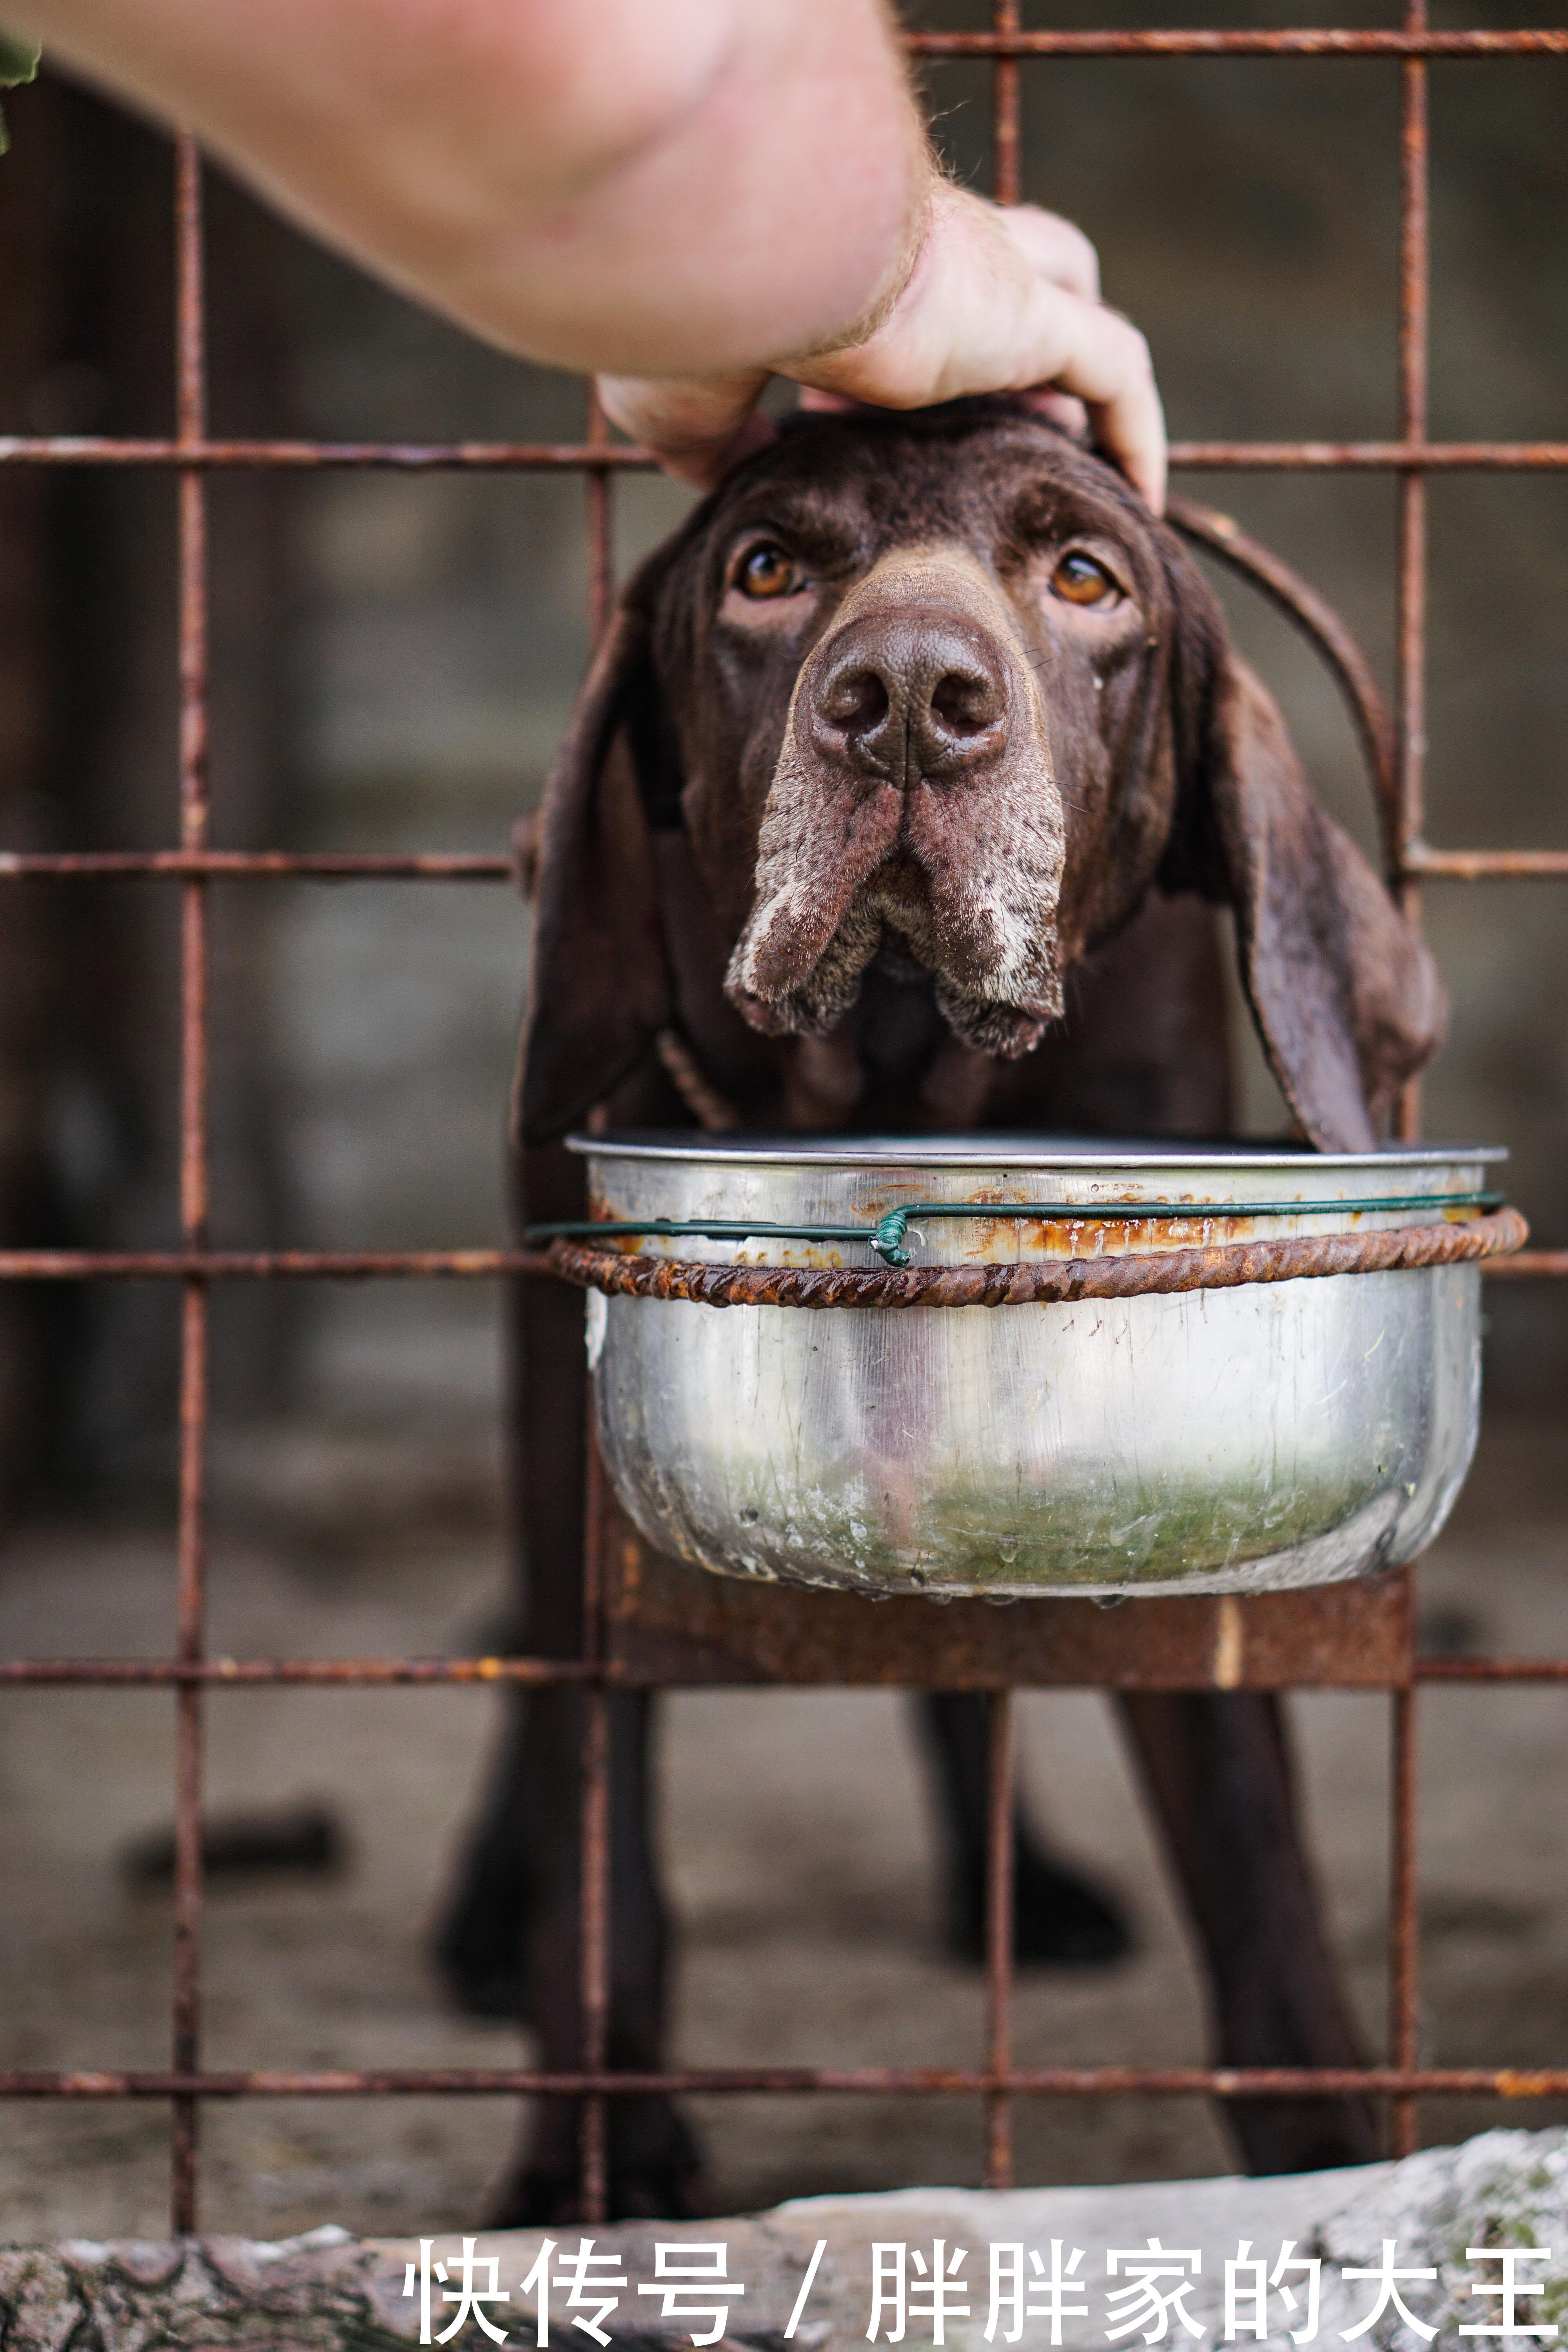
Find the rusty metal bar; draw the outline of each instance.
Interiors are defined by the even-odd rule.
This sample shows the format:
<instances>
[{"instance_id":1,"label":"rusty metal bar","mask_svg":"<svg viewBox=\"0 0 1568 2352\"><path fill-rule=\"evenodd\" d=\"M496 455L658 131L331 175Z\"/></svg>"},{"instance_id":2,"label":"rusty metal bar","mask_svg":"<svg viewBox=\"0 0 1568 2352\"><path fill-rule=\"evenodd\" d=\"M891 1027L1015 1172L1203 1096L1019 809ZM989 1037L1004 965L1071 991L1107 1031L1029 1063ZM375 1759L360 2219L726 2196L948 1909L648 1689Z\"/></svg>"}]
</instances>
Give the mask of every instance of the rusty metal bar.
<instances>
[{"instance_id":1,"label":"rusty metal bar","mask_svg":"<svg viewBox=\"0 0 1568 2352\"><path fill-rule=\"evenodd\" d=\"M657 462L647 451L628 444L540 444L468 441L453 443L332 442L297 438L209 439L201 435L190 447L176 438L51 436L0 436L0 464L105 465L212 469L251 468L309 471L319 469L368 467L418 471L458 469L535 471L580 468L651 470Z\"/></svg>"},{"instance_id":2,"label":"rusty metal bar","mask_svg":"<svg viewBox=\"0 0 1568 2352\"><path fill-rule=\"evenodd\" d=\"M160 2071L11 2072L0 2074L0 2098L170 2098L558 2095L574 2098L658 2095L837 2095L848 2096L983 2096L998 2092L1026 2097L1147 2096L1219 2098L1321 2096L1562 2098L1568 2095L1568 2068L1259 2068L1142 2067L1013 2068L1000 2078L983 2069L870 2067L825 2068L786 2067L584 2072L529 2069L420 2069L216 2071L188 2074Z\"/></svg>"},{"instance_id":3,"label":"rusty metal bar","mask_svg":"<svg viewBox=\"0 0 1568 2352\"><path fill-rule=\"evenodd\" d=\"M583 1699L579 1949L580 2053L584 2073L603 2074L608 2061L611 1998L610 1907L612 1727L609 1696L601 1677L584 1691ZM590 1433L586 1469L581 1667L598 1678L603 1654L602 1536L602 1468ZM592 2095L583 2102L580 2122L580 2218L584 2223L602 2224L609 2212L609 2122L605 2097Z\"/></svg>"},{"instance_id":4,"label":"rusty metal bar","mask_svg":"<svg viewBox=\"0 0 1568 2352\"><path fill-rule=\"evenodd\" d=\"M602 2075L608 2063L610 2020L610 1801L611 1738L610 1697L602 1679L584 1689L583 1699L582 1799L580 1866L580 1949L581 2059L584 2073ZM605 2097L595 2094L584 2099L580 2122L580 2219L586 2224L601 2224L609 2218L609 2124ZM581 1664L596 1674L596 1662L585 1655Z\"/></svg>"},{"instance_id":5,"label":"rusty metal bar","mask_svg":"<svg viewBox=\"0 0 1568 2352\"><path fill-rule=\"evenodd\" d=\"M370 881L516 882L516 860L504 853L439 853L310 852L170 849L161 850L46 853L0 852L0 880L76 879L83 880L163 879ZM1452 880L1568 879L1568 850L1441 849L1414 839L1403 851L1402 872L1411 878Z\"/></svg>"},{"instance_id":6,"label":"rusty metal bar","mask_svg":"<svg viewBox=\"0 0 1568 2352\"><path fill-rule=\"evenodd\" d=\"M559 1268L549 1251L484 1247L449 1250L361 1252L291 1251L197 1251L102 1252L56 1250L0 1250L0 1281L61 1281L113 1279L197 1279L205 1280L303 1279L343 1280L429 1278L488 1279L555 1276ZM1488 1278L1557 1278L1568 1273L1568 1251L1526 1251L1486 1261L1481 1270Z\"/></svg>"},{"instance_id":7,"label":"rusty metal bar","mask_svg":"<svg viewBox=\"0 0 1568 2352\"><path fill-rule=\"evenodd\" d=\"M48 878L98 880L137 879L239 879L516 881L516 860L502 853L404 853L240 851L199 847L163 850L51 853L0 852L0 881Z\"/></svg>"},{"instance_id":8,"label":"rusty metal bar","mask_svg":"<svg viewBox=\"0 0 1568 2352\"><path fill-rule=\"evenodd\" d=\"M283 1660L241 1660L220 1656L191 1660L94 1659L0 1660L0 1686L175 1688L187 1685L224 1688L293 1686L552 1685L617 1678L615 1667L589 1666L579 1659L488 1656L450 1660L381 1658Z\"/></svg>"},{"instance_id":9,"label":"rusty metal bar","mask_svg":"<svg viewBox=\"0 0 1568 2352\"><path fill-rule=\"evenodd\" d=\"M195 1281L269 1279L491 1278L550 1274L554 1269L548 1253L518 1247L392 1252L227 1251L79 1252L39 1250L0 1251L0 1280L173 1279Z\"/></svg>"},{"instance_id":10,"label":"rusty metal bar","mask_svg":"<svg viewBox=\"0 0 1568 2352\"><path fill-rule=\"evenodd\" d=\"M1426 555L1426 477L1412 467L1399 477L1396 634L1396 829L1390 861L1400 903L1408 921L1419 928L1422 909L1420 886L1408 868L1407 845L1422 837L1425 819ZM1429 322L1429 215L1427 68L1422 57L1411 57L1401 68L1400 227L1398 319L1398 400L1400 439L1416 450L1426 441ZM1420 1129L1421 1085L1413 1077L1402 1090L1394 1131L1402 1139L1415 1139ZM1414 36L1426 30L1426 0L1404 0L1405 30Z\"/></svg>"},{"instance_id":11,"label":"rusty metal bar","mask_svg":"<svg viewBox=\"0 0 1568 2352\"><path fill-rule=\"evenodd\" d=\"M1407 844L1403 856L1403 871L1410 878L1466 881L1495 879L1568 879L1568 850L1440 850L1417 840Z\"/></svg>"},{"instance_id":12,"label":"rusty metal bar","mask_svg":"<svg viewBox=\"0 0 1568 2352\"><path fill-rule=\"evenodd\" d=\"M1339 443L1317 441L1244 442L1172 442L1168 458L1173 470L1211 470L1217 469L1365 471L1560 470L1568 461L1568 444L1558 442L1514 443L1477 442L1458 443L1412 442L1403 439Z\"/></svg>"},{"instance_id":13,"label":"rusty metal bar","mask_svg":"<svg viewBox=\"0 0 1568 2352\"><path fill-rule=\"evenodd\" d=\"M1016 1708L1014 1690L993 1691L988 1700L986 1908L985 1933L986 1984L986 2073L1000 2085L1011 2070L1016 1865L1015 1788ZM1013 2187L1014 2162L1011 2096L1006 2087L993 2088L986 2102L985 2187L994 2190Z\"/></svg>"},{"instance_id":14,"label":"rusty metal bar","mask_svg":"<svg viewBox=\"0 0 1568 2352\"><path fill-rule=\"evenodd\" d=\"M201 473L187 467L178 478L179 782L182 847L205 849L210 824L206 487ZM204 1737L202 1685L186 1680L176 1692L172 2045L174 2072L193 2075L200 2066L201 1986L200 1937L204 1890L201 1822ZM205 1474L209 1392L207 1288L201 1274L184 1277L180 1363L177 1536L177 1650L182 1664L198 1664L205 1647L206 1542ZM208 1084L210 955L208 882L195 874L182 881L181 937L180 1220L182 1243L189 1253L206 1250L209 1221ZM182 443L199 442L206 430L201 160L194 139L184 133L175 142L176 344L177 430ZM194 2098L175 2096L171 2156L171 2228L177 2237L196 2230L198 2105Z\"/></svg>"},{"instance_id":15,"label":"rusty metal bar","mask_svg":"<svg viewBox=\"0 0 1568 2352\"><path fill-rule=\"evenodd\" d=\"M1416 1861L1415 1691L1406 1686L1393 1693L1391 1781L1389 2004L1389 2043L1394 2069L1407 2075L1416 2070L1418 2053L1418 1885ZM1392 2116L1393 2154L1400 2158L1413 2153L1416 2143L1416 2109L1414 2096L1407 2093L1395 2097Z\"/></svg>"},{"instance_id":16,"label":"rusty metal bar","mask_svg":"<svg viewBox=\"0 0 1568 2352\"><path fill-rule=\"evenodd\" d=\"M612 447L607 420L595 389L590 386L587 412L586 442L585 515L587 547L587 601L590 644L596 646L609 620L615 593L614 527L610 468L605 459Z\"/></svg>"},{"instance_id":17,"label":"rusty metal bar","mask_svg":"<svg viewBox=\"0 0 1568 2352\"><path fill-rule=\"evenodd\" d=\"M226 880L406 880L516 882L516 860L503 853L434 853L310 852L167 849L163 850L47 853L0 852L0 881L49 879L118 880L210 878ZM1568 850L1441 849L1416 839L1403 853L1402 871L1412 878L1454 880L1568 878Z\"/></svg>"},{"instance_id":18,"label":"rusty metal bar","mask_svg":"<svg viewBox=\"0 0 1568 2352\"><path fill-rule=\"evenodd\" d=\"M584 2071L603 2074L609 2051L611 1982L610 1929L612 1727L609 1695L601 1679L584 1692L582 1704L581 1801L579 1858L579 1960L580 2055ZM584 483L589 644L598 646L612 616L616 587L612 475L602 463L590 467ZM602 1471L591 1433L587 1457L582 1596L582 1664L590 1673L597 1669L604 1654L601 1560ZM580 2119L579 2219L595 2226L608 2220L610 2198L609 2116L604 2097L589 2096L583 2102ZM609 446L609 425L595 386L589 386L586 431L589 448L599 452Z\"/></svg>"},{"instance_id":19,"label":"rusty metal bar","mask_svg":"<svg viewBox=\"0 0 1568 2352\"><path fill-rule=\"evenodd\" d=\"M612 1687L628 1681L626 1667L614 1660L590 1664L580 1659L486 1656L457 1659L340 1658L316 1660L241 1659L220 1656L199 1660L78 1658L0 1660L0 1687L107 1687L163 1689L193 1683L217 1689L283 1686L381 1687L520 1685L530 1686L602 1683ZM1416 1657L1411 1669L1415 1681L1456 1685L1568 1682L1568 1656L1502 1657Z\"/></svg>"},{"instance_id":20,"label":"rusty metal bar","mask_svg":"<svg viewBox=\"0 0 1568 2352\"><path fill-rule=\"evenodd\" d=\"M1361 58L1482 59L1505 56L1568 56L1568 31L1554 28L1493 31L1416 31L1407 26L1402 30L1311 28L1265 30L1173 29L1130 31L914 32L904 37L910 54L937 58L1013 58L1262 57L1341 58Z\"/></svg>"},{"instance_id":21,"label":"rusty metal bar","mask_svg":"<svg viewBox=\"0 0 1568 2352\"><path fill-rule=\"evenodd\" d=\"M334 443L291 439L201 442L187 451L172 439L0 436L0 465L92 466L304 471L333 469L628 472L656 470L656 461L647 451L628 444L457 444ZM1568 442L1426 442L1415 447L1401 440L1173 441L1168 458L1173 470L1556 470L1568 469Z\"/></svg>"},{"instance_id":22,"label":"rusty metal bar","mask_svg":"<svg viewBox=\"0 0 1568 2352\"><path fill-rule=\"evenodd\" d=\"M986 1982L984 2036L987 2071L996 2079L1005 2075L1011 2064L1015 1966L1016 1832L1015 1827L1016 1694L1009 1689L992 1692L987 1702L986 1843L984 1949ZM1017 59L1005 52L996 54L992 80L993 194L998 205L1016 205L1021 196L1020 80ZM984 2179L988 2189L1007 2189L1014 2184L1013 2105L1008 2092L996 2088L986 2097ZM1021 26L1021 0L993 0L993 27L1001 39L1016 37Z\"/></svg>"},{"instance_id":23,"label":"rusty metal bar","mask_svg":"<svg viewBox=\"0 0 1568 2352\"><path fill-rule=\"evenodd\" d=\"M1568 1682L1568 1658L1559 1657L1418 1657L1414 1670L1416 1681L1455 1685L1476 1684ZM1568 1272L1568 1253L1563 1271Z\"/></svg>"},{"instance_id":24,"label":"rusty metal bar","mask_svg":"<svg viewBox=\"0 0 1568 2352\"><path fill-rule=\"evenodd\" d=\"M1391 865L1406 919L1419 927L1422 910L1421 884L1408 873L1407 846L1422 835L1425 819L1426 561L1426 476L1411 468L1399 477L1396 630L1396 786ZM1426 438L1429 352L1429 208L1427 68L1424 57L1411 55L1401 67L1400 225L1398 316L1398 407L1400 437L1414 449ZM1395 2067L1414 2069L1418 2043L1418 1885L1416 1862L1415 1690L1409 1683L1392 1695L1390 1862L1389 2047ZM1399 2158L1412 2153L1417 2141L1417 2109L1413 2096L1396 2097L1391 2114L1393 2153ZM1415 1077L1401 1090L1395 1132L1410 1140L1421 1132L1421 1081ZM1404 30L1414 37L1427 31L1426 0L1404 0ZM1407 1570L1405 1580L1413 1643L1413 1586Z\"/></svg>"},{"instance_id":25,"label":"rusty metal bar","mask_svg":"<svg viewBox=\"0 0 1568 2352\"><path fill-rule=\"evenodd\" d=\"M463 849L459 852L380 852L376 849L0 849L0 882L185 882L198 877L216 882L516 882L517 860L488 849ZM1427 882L1558 882L1568 877L1568 849L1436 849L1427 842L1414 840L1405 846L1400 870Z\"/></svg>"},{"instance_id":26,"label":"rusty metal bar","mask_svg":"<svg viewBox=\"0 0 1568 2352\"><path fill-rule=\"evenodd\" d=\"M1021 201L1020 85L1017 53L1012 46L1021 31L1021 0L993 0L993 32L1000 46L992 52L994 58L992 92L993 131L993 194L997 204L1012 205Z\"/></svg>"}]
</instances>

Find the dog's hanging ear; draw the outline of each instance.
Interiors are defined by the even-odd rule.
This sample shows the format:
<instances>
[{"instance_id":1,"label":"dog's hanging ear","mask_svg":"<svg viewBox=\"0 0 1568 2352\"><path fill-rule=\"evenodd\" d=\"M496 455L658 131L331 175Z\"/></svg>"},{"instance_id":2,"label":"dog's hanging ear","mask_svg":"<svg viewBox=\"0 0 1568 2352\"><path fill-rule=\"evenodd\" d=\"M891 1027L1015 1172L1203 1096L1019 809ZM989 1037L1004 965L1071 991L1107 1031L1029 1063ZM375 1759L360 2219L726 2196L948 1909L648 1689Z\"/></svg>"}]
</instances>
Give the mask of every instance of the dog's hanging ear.
<instances>
[{"instance_id":1,"label":"dog's hanging ear","mask_svg":"<svg viewBox=\"0 0 1568 2352\"><path fill-rule=\"evenodd\" d=\"M530 982L514 1109L514 1139L530 1147L557 1139L627 1076L670 1018L670 992L661 931L642 770L658 732L649 648L652 594L665 566L657 555L627 583L592 664L548 782L540 814Z\"/></svg>"},{"instance_id":2,"label":"dog's hanging ear","mask_svg":"<svg viewBox=\"0 0 1568 2352\"><path fill-rule=\"evenodd\" d=\"M1320 1150L1365 1150L1384 1134L1399 1089L1435 1053L1446 1032L1447 999L1434 962L1357 847L1313 798L1273 698L1228 645L1217 607L1184 558L1176 701L1182 787L1177 824L1161 878L1168 889L1194 888L1233 908L1244 988L1277 1082L1306 1135Z\"/></svg>"}]
</instances>

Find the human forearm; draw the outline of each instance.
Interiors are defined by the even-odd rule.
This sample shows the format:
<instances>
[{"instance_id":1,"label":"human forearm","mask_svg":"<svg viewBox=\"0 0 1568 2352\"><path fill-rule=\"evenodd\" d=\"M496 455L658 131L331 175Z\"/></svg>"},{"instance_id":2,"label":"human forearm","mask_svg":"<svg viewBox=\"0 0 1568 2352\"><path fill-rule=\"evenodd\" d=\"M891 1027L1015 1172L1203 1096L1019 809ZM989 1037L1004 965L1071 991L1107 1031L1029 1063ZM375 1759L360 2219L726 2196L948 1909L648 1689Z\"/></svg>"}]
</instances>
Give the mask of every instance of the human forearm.
<instances>
[{"instance_id":1,"label":"human forearm","mask_svg":"<svg viewBox=\"0 0 1568 2352\"><path fill-rule=\"evenodd\" d=\"M912 261L930 169L879 0L7 0L5 21L45 40L54 55L167 120L180 119L293 218L503 347L564 365L642 374L743 371L850 337L896 293Z\"/></svg>"},{"instance_id":2,"label":"human forearm","mask_svg":"<svg viewBox=\"0 0 1568 2352\"><path fill-rule=\"evenodd\" d=\"M184 121L292 217L401 287L510 352L600 373L609 412L686 480L708 488L767 432L753 405L769 373L788 373L811 390L896 407L1052 383L1083 402L1100 440L1157 508L1163 493L1164 436L1147 350L1134 329L1099 304L1093 250L1071 226L1026 206L1005 213L939 180L908 90L884 0L0 0L8 22L46 40L54 55L167 120Z\"/></svg>"}]
</instances>

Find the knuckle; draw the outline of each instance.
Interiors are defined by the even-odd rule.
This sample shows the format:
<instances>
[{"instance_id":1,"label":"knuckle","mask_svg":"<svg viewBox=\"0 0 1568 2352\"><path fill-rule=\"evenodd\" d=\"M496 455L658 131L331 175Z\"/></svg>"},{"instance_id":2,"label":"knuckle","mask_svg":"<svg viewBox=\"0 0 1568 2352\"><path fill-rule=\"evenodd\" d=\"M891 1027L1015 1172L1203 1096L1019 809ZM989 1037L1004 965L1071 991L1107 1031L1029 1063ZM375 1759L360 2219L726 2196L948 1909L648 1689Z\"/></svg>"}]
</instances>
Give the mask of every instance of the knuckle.
<instances>
[{"instance_id":1,"label":"knuckle","mask_svg":"<svg viewBox=\"0 0 1568 2352\"><path fill-rule=\"evenodd\" d=\"M1068 248L1074 257L1081 273L1092 289L1098 289L1100 266L1098 249L1087 234L1074 224L1064 223Z\"/></svg>"}]
</instances>

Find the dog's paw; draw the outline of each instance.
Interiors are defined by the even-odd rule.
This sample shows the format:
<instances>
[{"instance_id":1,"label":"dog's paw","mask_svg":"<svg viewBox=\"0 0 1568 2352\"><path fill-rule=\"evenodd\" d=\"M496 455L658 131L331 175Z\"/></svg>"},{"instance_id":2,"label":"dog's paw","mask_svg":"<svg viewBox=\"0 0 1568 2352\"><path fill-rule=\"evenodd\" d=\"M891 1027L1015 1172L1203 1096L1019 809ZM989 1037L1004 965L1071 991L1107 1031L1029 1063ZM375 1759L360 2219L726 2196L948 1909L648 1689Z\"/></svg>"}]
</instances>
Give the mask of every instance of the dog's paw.
<instances>
[{"instance_id":1,"label":"dog's paw","mask_svg":"<svg viewBox=\"0 0 1568 2352\"><path fill-rule=\"evenodd\" d=\"M640 2099L611 2104L612 2123L607 2219L612 2220L696 2220L714 2210L699 2144L678 2109L665 2099ZM542 2227L578 2223L582 2219L579 2169L555 2119L549 2145L530 2147L499 2190L483 2225L489 2229Z\"/></svg>"},{"instance_id":2,"label":"dog's paw","mask_svg":"<svg viewBox=\"0 0 1568 2352\"><path fill-rule=\"evenodd\" d=\"M482 2226L489 2231L578 2225L583 2221L579 2176L525 2167L507 2179L486 2216ZM712 2209L700 2173L668 2167L612 2173L607 2218L612 2221L629 2220L684 2221L701 2218Z\"/></svg>"}]
</instances>

